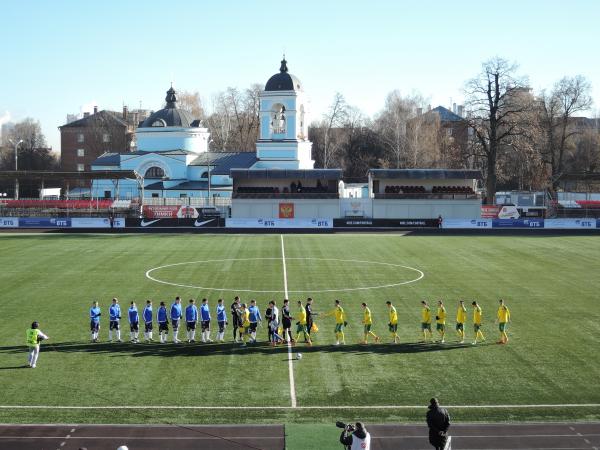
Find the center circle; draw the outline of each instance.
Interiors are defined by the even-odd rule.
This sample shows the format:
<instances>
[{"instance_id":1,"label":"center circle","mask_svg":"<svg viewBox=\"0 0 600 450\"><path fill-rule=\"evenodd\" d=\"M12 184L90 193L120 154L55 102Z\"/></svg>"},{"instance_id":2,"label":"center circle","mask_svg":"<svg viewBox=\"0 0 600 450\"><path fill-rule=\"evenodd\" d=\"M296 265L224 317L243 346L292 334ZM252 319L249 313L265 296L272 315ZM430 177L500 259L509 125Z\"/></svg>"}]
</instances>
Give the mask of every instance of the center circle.
<instances>
[{"instance_id":1,"label":"center circle","mask_svg":"<svg viewBox=\"0 0 600 450\"><path fill-rule=\"evenodd\" d=\"M307 257L303 258L285 258L285 262L296 261L307 261L330 262L370 265L389 268L399 268L408 270L414 272L417 276L409 280L398 281L370 286L349 287L345 288L318 289L288 290L287 293L319 293L353 291L379 289L400 286L416 282L422 279L425 275L422 271L413 267L385 262L328 258L314 258ZM169 264L153 268L146 271L145 276L152 281L163 284L186 288L200 289L218 291L258 293L284 293L285 289L271 290L215 287L178 283L158 278L152 273L165 269L173 267L208 264L215 263L228 264L239 262L279 261L283 265L284 261L280 258L239 258L192 261Z\"/></svg>"}]
</instances>

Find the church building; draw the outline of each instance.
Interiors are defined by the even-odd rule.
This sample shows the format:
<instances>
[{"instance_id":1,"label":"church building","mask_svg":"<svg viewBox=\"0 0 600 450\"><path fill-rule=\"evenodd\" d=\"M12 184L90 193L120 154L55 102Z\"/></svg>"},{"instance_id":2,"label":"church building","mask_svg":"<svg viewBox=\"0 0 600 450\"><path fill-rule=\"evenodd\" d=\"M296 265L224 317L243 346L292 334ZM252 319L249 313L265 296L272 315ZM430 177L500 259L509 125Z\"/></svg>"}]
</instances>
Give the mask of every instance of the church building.
<instances>
[{"instance_id":1,"label":"church building","mask_svg":"<svg viewBox=\"0 0 600 450\"><path fill-rule=\"evenodd\" d=\"M308 138L308 108L306 95L299 79L288 72L287 62L284 58L281 62L280 70L268 80L260 96L260 130L255 152L210 152L210 133L197 118L192 117L191 113L177 106L177 95L172 86L166 93L166 107L152 114L138 126L135 132L137 151L128 153L104 153L91 164L92 171L105 170L129 170L137 172L143 180L145 197L165 198L208 197L231 197L233 182L230 174L232 169L312 169L314 165L311 154L312 145ZM137 180L94 180L92 190L93 197L117 198L132 198L141 195Z\"/></svg>"}]
</instances>

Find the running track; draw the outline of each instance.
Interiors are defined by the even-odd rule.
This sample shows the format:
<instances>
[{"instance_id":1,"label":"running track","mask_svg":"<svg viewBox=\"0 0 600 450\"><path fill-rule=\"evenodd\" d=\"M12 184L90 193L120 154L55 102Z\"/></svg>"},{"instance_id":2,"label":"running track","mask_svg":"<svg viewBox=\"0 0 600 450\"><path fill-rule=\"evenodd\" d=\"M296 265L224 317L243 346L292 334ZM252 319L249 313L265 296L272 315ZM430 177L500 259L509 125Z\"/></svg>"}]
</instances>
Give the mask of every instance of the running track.
<instances>
[{"instance_id":1,"label":"running track","mask_svg":"<svg viewBox=\"0 0 600 450\"><path fill-rule=\"evenodd\" d=\"M84 447L90 450L114 450L121 445L127 445L130 450L189 450L194 449L219 450L240 449L283 450L285 445L284 427L280 425L234 426L164 426L92 425L0 425L0 449L23 450L77 450ZM536 424L462 424L451 426L452 449L481 449L510 450L517 449L554 450L600 450L600 423L540 423ZM373 437L372 450L429 450L426 427L418 425L367 425ZM341 450L341 445L328 447L317 441L312 449L326 450L330 448Z\"/></svg>"}]
</instances>

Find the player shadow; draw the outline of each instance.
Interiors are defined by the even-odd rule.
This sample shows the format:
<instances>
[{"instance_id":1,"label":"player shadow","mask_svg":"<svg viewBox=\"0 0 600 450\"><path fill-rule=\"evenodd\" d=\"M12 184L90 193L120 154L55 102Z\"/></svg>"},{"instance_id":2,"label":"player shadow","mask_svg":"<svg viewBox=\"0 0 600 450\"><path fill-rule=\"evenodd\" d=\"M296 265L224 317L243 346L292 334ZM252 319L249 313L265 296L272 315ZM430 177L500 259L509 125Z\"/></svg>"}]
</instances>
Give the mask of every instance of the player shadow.
<instances>
[{"instance_id":1,"label":"player shadow","mask_svg":"<svg viewBox=\"0 0 600 450\"><path fill-rule=\"evenodd\" d=\"M284 344L272 346L267 342L260 342L243 346L239 343L230 342L218 343L190 343L184 342L176 344L171 342L163 343L98 342L98 343L72 341L42 344L41 353L85 353L104 354L114 358L125 357L157 357L213 356L237 354L241 356L257 354L272 355L276 354L285 355L289 353L288 346ZM448 351L454 351L477 347L470 344L462 344L454 342L445 344L435 343L404 343L394 344L390 343L376 344L349 344L337 346L326 344L317 344L310 346L303 343L299 343L291 347L291 353L333 353L359 355L364 354L405 354ZM26 353L27 346L0 346L0 354L9 354ZM5 369L15 369L19 367L8 367ZM282 361L288 361L286 356ZM491 344L484 343L477 346Z\"/></svg>"},{"instance_id":2,"label":"player shadow","mask_svg":"<svg viewBox=\"0 0 600 450\"><path fill-rule=\"evenodd\" d=\"M10 366L8 366L0 367L0 370L9 370L22 369L26 369L30 368L30 366L26 364L22 364L24 365Z\"/></svg>"}]
</instances>

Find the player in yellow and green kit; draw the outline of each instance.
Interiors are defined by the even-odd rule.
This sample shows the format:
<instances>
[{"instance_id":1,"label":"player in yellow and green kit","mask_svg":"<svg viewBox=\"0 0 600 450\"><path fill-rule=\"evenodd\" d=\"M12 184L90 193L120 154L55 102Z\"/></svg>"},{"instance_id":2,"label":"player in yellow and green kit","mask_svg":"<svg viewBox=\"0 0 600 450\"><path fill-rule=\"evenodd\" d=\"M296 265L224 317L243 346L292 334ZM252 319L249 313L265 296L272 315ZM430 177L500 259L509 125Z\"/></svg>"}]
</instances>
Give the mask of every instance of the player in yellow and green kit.
<instances>
[{"instance_id":1,"label":"player in yellow and green kit","mask_svg":"<svg viewBox=\"0 0 600 450\"><path fill-rule=\"evenodd\" d=\"M464 329L464 325L467 319L467 311L463 300L460 300L457 312L456 319L456 329L457 333L461 339L460 342L461 344L464 343L465 333Z\"/></svg>"},{"instance_id":2,"label":"player in yellow and green kit","mask_svg":"<svg viewBox=\"0 0 600 450\"><path fill-rule=\"evenodd\" d=\"M473 311L473 320L475 336L474 340L472 344L476 346L479 337L481 340L485 342L485 338L481 330L482 322L482 310L476 301L472 301Z\"/></svg>"},{"instance_id":3,"label":"player in yellow and green kit","mask_svg":"<svg viewBox=\"0 0 600 450\"><path fill-rule=\"evenodd\" d=\"M363 302L362 305L364 312L363 318L364 332L364 339L363 344L368 344L368 336L370 335L374 337L376 343L380 342L380 338L371 330L372 324L372 316L371 312L366 303Z\"/></svg>"},{"instance_id":4,"label":"player in yellow and green kit","mask_svg":"<svg viewBox=\"0 0 600 450\"><path fill-rule=\"evenodd\" d=\"M345 338L343 329L347 325L347 321L345 312L340 303L340 300L335 300L335 308L331 311L323 315L324 317L331 316L335 316L335 333L336 341L335 345L345 344Z\"/></svg>"},{"instance_id":5,"label":"player in yellow and green kit","mask_svg":"<svg viewBox=\"0 0 600 450\"><path fill-rule=\"evenodd\" d=\"M441 299L438 302L438 308L436 314L436 329L440 335L440 343L444 343L445 341L446 314L446 310Z\"/></svg>"},{"instance_id":6,"label":"player in yellow and green kit","mask_svg":"<svg viewBox=\"0 0 600 450\"><path fill-rule=\"evenodd\" d=\"M307 315L306 310L301 301L297 301L298 309L296 316L297 334L295 341L299 343L300 334L303 333L307 345L311 346L312 344L308 331L307 326Z\"/></svg>"},{"instance_id":7,"label":"player in yellow and green kit","mask_svg":"<svg viewBox=\"0 0 600 450\"><path fill-rule=\"evenodd\" d=\"M497 318L499 326L500 336L500 341L497 342L500 344L508 344L508 337L506 331L507 326L510 319L510 312L506 305L504 304L504 300L500 298L499 302L499 306L497 314Z\"/></svg>"},{"instance_id":8,"label":"player in yellow and green kit","mask_svg":"<svg viewBox=\"0 0 600 450\"><path fill-rule=\"evenodd\" d=\"M423 336L423 342L427 342L427 334L432 338L431 320L431 311L429 306L426 301L421 302L422 306L421 317L422 317L421 324L421 328Z\"/></svg>"},{"instance_id":9,"label":"player in yellow and green kit","mask_svg":"<svg viewBox=\"0 0 600 450\"><path fill-rule=\"evenodd\" d=\"M239 310L239 318L243 331L241 331L241 337L242 345L246 347L246 339L250 334L250 313L245 303L242 303Z\"/></svg>"},{"instance_id":10,"label":"player in yellow and green kit","mask_svg":"<svg viewBox=\"0 0 600 450\"><path fill-rule=\"evenodd\" d=\"M38 358L40 349L40 342L43 340L48 339L48 336L47 336L39 330L39 325L37 321L35 321L31 324L31 328L26 331L26 343L28 347L28 351L29 355L28 360L28 366L31 368L36 368Z\"/></svg>"},{"instance_id":11,"label":"player in yellow and green kit","mask_svg":"<svg viewBox=\"0 0 600 450\"><path fill-rule=\"evenodd\" d=\"M388 325L390 333L391 333L395 343L399 342L399 337L397 333L398 323L398 317L396 309L392 304L391 301L387 301L386 304L388 308L389 312L389 321Z\"/></svg>"}]
</instances>

